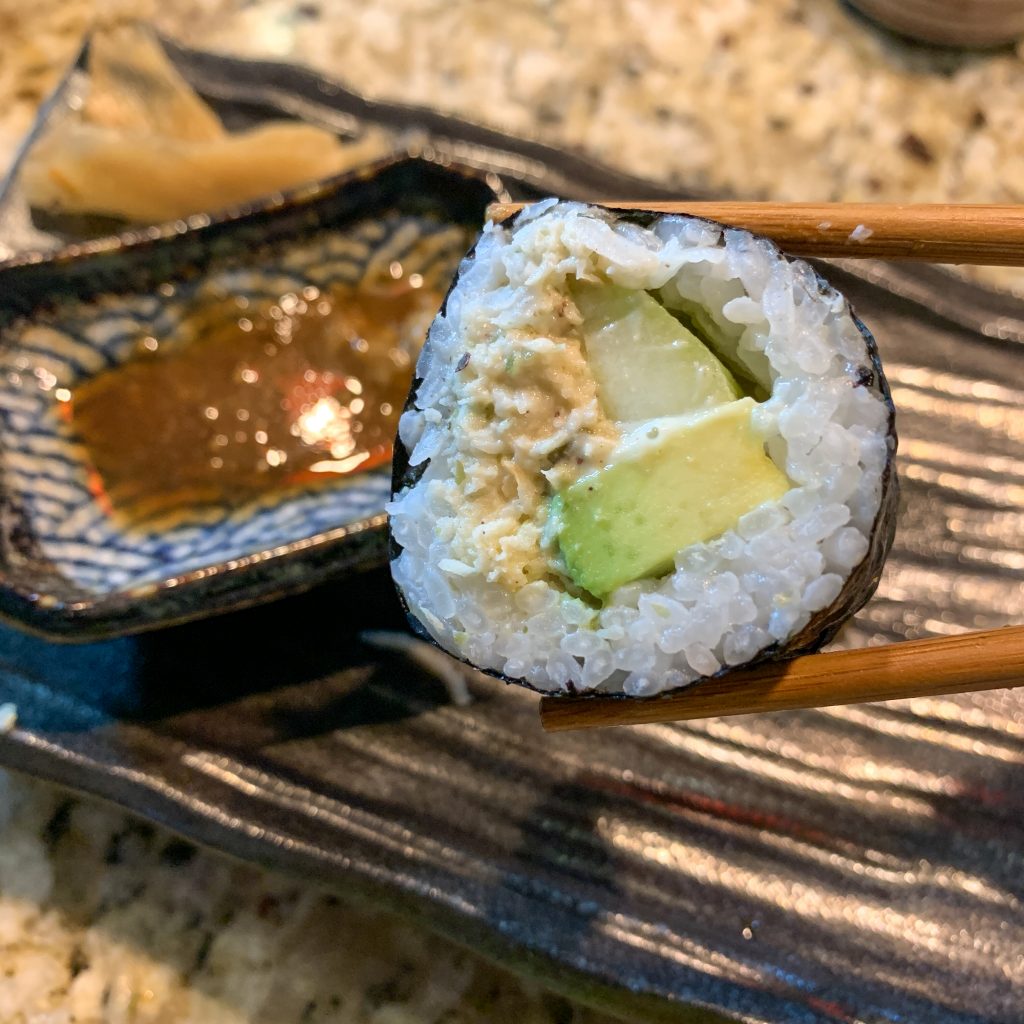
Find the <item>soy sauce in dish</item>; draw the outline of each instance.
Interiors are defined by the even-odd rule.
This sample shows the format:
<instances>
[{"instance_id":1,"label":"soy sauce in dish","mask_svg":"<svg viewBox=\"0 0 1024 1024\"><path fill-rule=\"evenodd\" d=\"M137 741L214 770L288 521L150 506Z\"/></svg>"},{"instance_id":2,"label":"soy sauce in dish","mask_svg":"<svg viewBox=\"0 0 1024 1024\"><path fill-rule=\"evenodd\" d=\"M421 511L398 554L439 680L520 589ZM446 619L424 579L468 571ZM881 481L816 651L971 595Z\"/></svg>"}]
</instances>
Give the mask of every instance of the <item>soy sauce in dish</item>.
<instances>
[{"instance_id":1,"label":"soy sauce in dish","mask_svg":"<svg viewBox=\"0 0 1024 1024\"><path fill-rule=\"evenodd\" d=\"M312 288L258 304L223 295L209 298L189 312L187 336L163 349L158 338L140 337L136 356L84 383L65 398L64 412L88 456L90 488L106 511L130 525L151 525L169 516L210 506L234 508L283 490L323 485L387 463L419 347L442 296L408 280L334 287L322 292Z\"/></svg>"}]
</instances>

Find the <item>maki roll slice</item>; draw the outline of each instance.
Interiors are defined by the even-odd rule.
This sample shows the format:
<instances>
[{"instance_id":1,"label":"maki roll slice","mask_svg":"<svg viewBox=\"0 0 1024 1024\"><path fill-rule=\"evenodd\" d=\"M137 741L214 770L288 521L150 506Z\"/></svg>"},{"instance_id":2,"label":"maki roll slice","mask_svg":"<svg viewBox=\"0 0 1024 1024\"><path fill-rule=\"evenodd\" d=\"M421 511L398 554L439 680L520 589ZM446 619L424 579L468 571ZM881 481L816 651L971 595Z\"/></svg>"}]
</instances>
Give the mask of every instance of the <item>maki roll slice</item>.
<instances>
[{"instance_id":1,"label":"maki roll slice","mask_svg":"<svg viewBox=\"0 0 1024 1024\"><path fill-rule=\"evenodd\" d=\"M476 668L544 692L654 695L740 666L817 650L874 591L893 536L896 500L894 411L873 340L843 297L804 262L786 257L768 240L688 216L619 211L550 199L528 207L510 222L488 224L464 263L423 347L410 400L400 422L390 519L393 577L417 631Z\"/></svg>"}]
</instances>

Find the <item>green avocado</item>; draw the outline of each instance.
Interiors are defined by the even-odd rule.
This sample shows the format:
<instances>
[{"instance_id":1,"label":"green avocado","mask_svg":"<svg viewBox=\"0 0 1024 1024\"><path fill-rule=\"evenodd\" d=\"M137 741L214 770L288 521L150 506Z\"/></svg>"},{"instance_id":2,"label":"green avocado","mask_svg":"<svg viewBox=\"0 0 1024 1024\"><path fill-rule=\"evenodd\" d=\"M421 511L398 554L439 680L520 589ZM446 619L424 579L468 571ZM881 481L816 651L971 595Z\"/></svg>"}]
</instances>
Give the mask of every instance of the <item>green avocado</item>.
<instances>
[{"instance_id":1,"label":"green avocado","mask_svg":"<svg viewBox=\"0 0 1024 1024\"><path fill-rule=\"evenodd\" d=\"M577 282L569 289L583 320L582 329L587 361L597 383L599 401L610 419L626 422L642 421L720 405L738 398L742 393L734 378L711 350L647 292L608 284Z\"/></svg>"},{"instance_id":2,"label":"green avocado","mask_svg":"<svg viewBox=\"0 0 1024 1024\"><path fill-rule=\"evenodd\" d=\"M558 542L570 578L581 587L602 600L619 586L640 579L660 576L672 568L676 553L689 545L712 539L736 524L738 518L762 503L781 498L792 484L770 459L750 423L755 401L745 398L705 411L648 422L626 437L607 466L579 479L557 497L553 506Z\"/></svg>"}]
</instances>

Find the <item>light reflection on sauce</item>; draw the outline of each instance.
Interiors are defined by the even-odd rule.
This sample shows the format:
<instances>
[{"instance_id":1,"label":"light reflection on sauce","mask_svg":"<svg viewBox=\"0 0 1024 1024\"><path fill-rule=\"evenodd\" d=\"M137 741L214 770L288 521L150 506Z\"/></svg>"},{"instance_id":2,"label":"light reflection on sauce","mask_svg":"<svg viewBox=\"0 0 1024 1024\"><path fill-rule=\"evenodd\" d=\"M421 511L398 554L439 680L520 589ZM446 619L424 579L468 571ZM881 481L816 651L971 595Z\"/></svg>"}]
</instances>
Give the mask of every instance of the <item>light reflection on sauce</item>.
<instances>
[{"instance_id":1,"label":"light reflection on sauce","mask_svg":"<svg viewBox=\"0 0 1024 1024\"><path fill-rule=\"evenodd\" d=\"M62 407L91 462L90 486L105 509L133 526L202 505L239 506L272 492L336 480L340 476L385 465L390 459L397 422L411 381L416 352L440 303L440 294L413 281L392 281L377 286L337 287L322 293L310 288L261 305L229 298L212 300L192 312L188 323L195 335L165 353L142 338L134 358L76 388Z\"/></svg>"}]
</instances>

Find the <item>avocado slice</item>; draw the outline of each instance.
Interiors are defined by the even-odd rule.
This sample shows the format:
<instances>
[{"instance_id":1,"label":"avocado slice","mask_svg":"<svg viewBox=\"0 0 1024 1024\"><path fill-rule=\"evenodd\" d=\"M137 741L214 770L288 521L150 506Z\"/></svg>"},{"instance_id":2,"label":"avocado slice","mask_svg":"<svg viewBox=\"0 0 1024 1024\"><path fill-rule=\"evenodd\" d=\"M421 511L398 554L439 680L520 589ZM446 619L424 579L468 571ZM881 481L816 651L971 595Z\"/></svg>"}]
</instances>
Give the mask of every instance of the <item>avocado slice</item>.
<instances>
[{"instance_id":1,"label":"avocado slice","mask_svg":"<svg viewBox=\"0 0 1024 1024\"><path fill-rule=\"evenodd\" d=\"M608 466L580 478L557 497L553 506L558 542L570 578L582 588L602 599L623 584L639 579L660 576L672 568L675 554L687 546L714 538L733 526L742 515L764 502L779 499L792 486L783 472L769 459L750 422L755 401L745 397L703 412L646 423L625 438Z\"/></svg>"},{"instance_id":2,"label":"avocado slice","mask_svg":"<svg viewBox=\"0 0 1024 1024\"><path fill-rule=\"evenodd\" d=\"M598 399L611 420L632 422L685 413L730 402L743 394L733 377L711 350L647 292L603 283L576 282L569 290L583 318L582 330L587 360L598 385Z\"/></svg>"}]
</instances>

